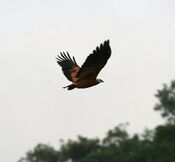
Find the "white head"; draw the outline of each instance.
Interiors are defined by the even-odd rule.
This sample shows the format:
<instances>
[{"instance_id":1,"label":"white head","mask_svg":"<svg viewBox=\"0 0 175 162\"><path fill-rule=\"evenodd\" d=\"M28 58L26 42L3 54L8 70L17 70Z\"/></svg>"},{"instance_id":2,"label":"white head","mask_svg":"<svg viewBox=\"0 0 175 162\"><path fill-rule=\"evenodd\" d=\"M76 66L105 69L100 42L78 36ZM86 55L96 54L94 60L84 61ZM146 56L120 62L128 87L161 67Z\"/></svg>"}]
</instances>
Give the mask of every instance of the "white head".
<instances>
[{"instance_id":1,"label":"white head","mask_svg":"<svg viewBox=\"0 0 175 162\"><path fill-rule=\"evenodd\" d=\"M105 82L101 79L96 79L98 83L102 83Z\"/></svg>"}]
</instances>

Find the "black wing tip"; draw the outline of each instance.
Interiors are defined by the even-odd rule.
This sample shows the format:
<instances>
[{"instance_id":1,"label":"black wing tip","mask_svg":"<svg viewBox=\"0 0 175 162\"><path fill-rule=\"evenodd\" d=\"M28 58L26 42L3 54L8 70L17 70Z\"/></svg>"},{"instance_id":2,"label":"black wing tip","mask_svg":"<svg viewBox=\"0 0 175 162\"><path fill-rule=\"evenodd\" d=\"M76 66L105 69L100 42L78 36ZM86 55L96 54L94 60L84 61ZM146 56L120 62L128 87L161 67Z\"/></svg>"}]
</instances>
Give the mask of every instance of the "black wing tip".
<instances>
[{"instance_id":1,"label":"black wing tip","mask_svg":"<svg viewBox=\"0 0 175 162\"><path fill-rule=\"evenodd\" d=\"M78 65L74 57L74 56L71 58L68 52L59 52L61 53L56 56L58 57L55 57L58 64L63 63L61 62L69 61L73 63L74 63L77 67Z\"/></svg>"},{"instance_id":2,"label":"black wing tip","mask_svg":"<svg viewBox=\"0 0 175 162\"><path fill-rule=\"evenodd\" d=\"M104 41L104 45L109 45L110 44L110 40L108 39Z\"/></svg>"},{"instance_id":3,"label":"black wing tip","mask_svg":"<svg viewBox=\"0 0 175 162\"><path fill-rule=\"evenodd\" d=\"M67 56L65 52L59 52L61 53L56 56L58 57L54 57L59 61L60 59L60 61L69 60L68 56L69 56L68 52L67 51Z\"/></svg>"},{"instance_id":4,"label":"black wing tip","mask_svg":"<svg viewBox=\"0 0 175 162\"><path fill-rule=\"evenodd\" d=\"M97 51L99 47L99 50L100 49L105 48L105 47L110 48L110 40L108 39L103 42L105 43L101 43L100 46L96 48Z\"/></svg>"},{"instance_id":5,"label":"black wing tip","mask_svg":"<svg viewBox=\"0 0 175 162\"><path fill-rule=\"evenodd\" d=\"M64 59L61 54L62 54L61 51L59 56L58 54L55 58L58 64L64 60Z\"/></svg>"},{"instance_id":6,"label":"black wing tip","mask_svg":"<svg viewBox=\"0 0 175 162\"><path fill-rule=\"evenodd\" d=\"M100 46L96 48L97 51L99 47L100 48L100 49L104 47L110 47L110 40L108 39L103 42L105 43L101 43Z\"/></svg>"}]
</instances>

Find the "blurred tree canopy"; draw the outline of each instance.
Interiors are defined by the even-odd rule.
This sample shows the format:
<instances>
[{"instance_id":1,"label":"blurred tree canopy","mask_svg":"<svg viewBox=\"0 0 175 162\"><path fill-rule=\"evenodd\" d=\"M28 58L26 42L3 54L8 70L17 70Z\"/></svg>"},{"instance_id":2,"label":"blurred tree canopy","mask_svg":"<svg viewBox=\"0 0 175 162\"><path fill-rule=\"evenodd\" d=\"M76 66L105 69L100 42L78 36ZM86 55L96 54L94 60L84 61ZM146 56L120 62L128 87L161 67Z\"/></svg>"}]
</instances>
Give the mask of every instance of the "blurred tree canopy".
<instances>
[{"instance_id":1,"label":"blurred tree canopy","mask_svg":"<svg viewBox=\"0 0 175 162\"><path fill-rule=\"evenodd\" d=\"M89 139L86 137L78 136L77 140L68 140L67 142L63 142L59 150L55 150L52 146L44 144L39 144L32 150L27 152L25 156L21 158L18 162L174 162L175 160L175 81L172 81L169 86L164 84L162 89L157 91L156 96L159 102L155 105L154 109L161 112L161 116L166 119L166 124L157 126L154 130L145 129L142 135L136 134L132 136L127 132L128 123L120 124L113 129L109 130L103 139L94 138L96 139Z\"/></svg>"},{"instance_id":2,"label":"blurred tree canopy","mask_svg":"<svg viewBox=\"0 0 175 162\"><path fill-rule=\"evenodd\" d=\"M59 152L60 151L57 151L52 147L48 145L44 144L39 144L34 148L35 149L26 153L26 157L24 159L24 157L19 160L19 162L25 162L23 161L28 162L56 162L60 160L61 159L60 156L61 156Z\"/></svg>"},{"instance_id":3,"label":"blurred tree canopy","mask_svg":"<svg viewBox=\"0 0 175 162\"><path fill-rule=\"evenodd\" d=\"M163 118L165 118L169 121L167 122L171 122L175 124L175 80L173 80L169 86L165 84L163 85L163 89L157 91L157 94L155 96L159 99L159 103L156 104L154 109L157 111L160 111Z\"/></svg>"}]
</instances>

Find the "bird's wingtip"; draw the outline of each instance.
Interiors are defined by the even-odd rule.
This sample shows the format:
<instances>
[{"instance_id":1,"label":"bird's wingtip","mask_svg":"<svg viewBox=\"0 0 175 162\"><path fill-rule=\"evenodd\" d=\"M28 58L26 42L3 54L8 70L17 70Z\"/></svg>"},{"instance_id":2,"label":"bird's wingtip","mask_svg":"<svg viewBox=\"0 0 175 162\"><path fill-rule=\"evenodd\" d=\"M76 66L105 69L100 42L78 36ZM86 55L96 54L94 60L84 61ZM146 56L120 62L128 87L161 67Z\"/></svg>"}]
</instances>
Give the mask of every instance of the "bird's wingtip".
<instances>
[{"instance_id":1,"label":"bird's wingtip","mask_svg":"<svg viewBox=\"0 0 175 162\"><path fill-rule=\"evenodd\" d=\"M110 39L108 39L105 41L108 45L110 43Z\"/></svg>"}]
</instances>

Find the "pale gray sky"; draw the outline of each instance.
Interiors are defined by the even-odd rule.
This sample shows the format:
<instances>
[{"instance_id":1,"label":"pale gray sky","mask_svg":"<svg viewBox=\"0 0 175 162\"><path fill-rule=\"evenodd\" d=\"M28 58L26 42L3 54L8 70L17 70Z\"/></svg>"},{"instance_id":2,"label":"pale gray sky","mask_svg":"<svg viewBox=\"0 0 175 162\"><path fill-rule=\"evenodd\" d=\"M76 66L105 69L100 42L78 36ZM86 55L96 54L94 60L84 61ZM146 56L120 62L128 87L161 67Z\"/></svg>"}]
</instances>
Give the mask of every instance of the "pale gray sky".
<instances>
[{"instance_id":1,"label":"pale gray sky","mask_svg":"<svg viewBox=\"0 0 175 162\"><path fill-rule=\"evenodd\" d=\"M20 157L24 156L25 152L31 149L39 143L49 143L55 146L59 146L59 139L75 139L78 134L90 137L103 137L107 131L122 122L131 122L128 129L130 133L141 133L145 127L152 128L163 122L159 114L153 111L153 107L156 102L154 95L157 89L161 88L163 83L167 83L175 77L175 0L169 0L73 0L32 0L28 1L20 0L1 0L0 5L0 42L1 46L0 51L0 72L1 76L0 81L0 95L1 99L0 106L0 127L1 131L0 136L0 161L9 162L17 161ZM67 51L76 58L77 62L81 65L94 48L106 39L110 39L112 50L112 55L107 65L99 75L106 83L87 89L68 91L62 88L70 83L63 75L60 68L56 63L55 56L61 51Z\"/></svg>"}]
</instances>

